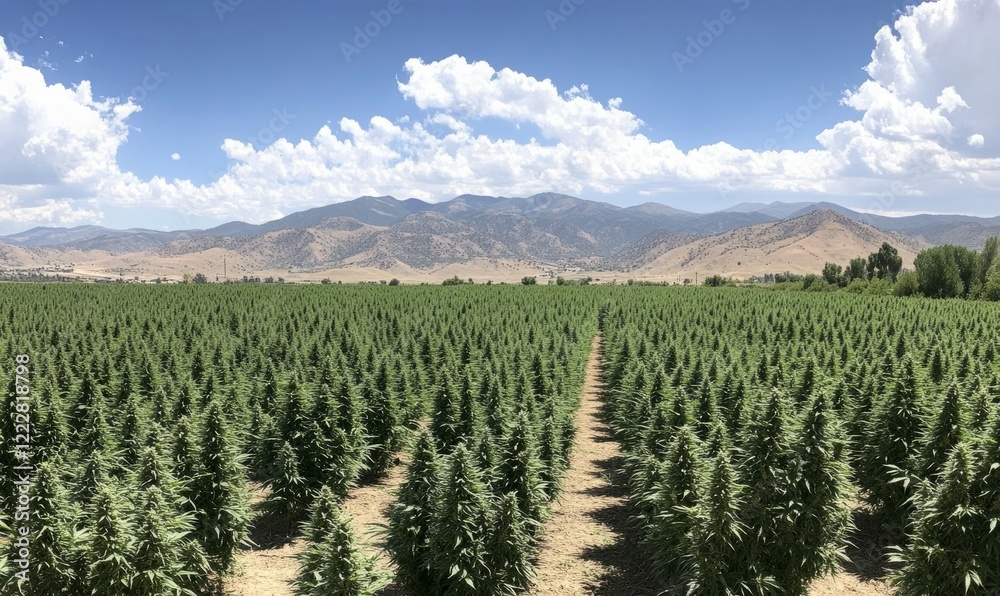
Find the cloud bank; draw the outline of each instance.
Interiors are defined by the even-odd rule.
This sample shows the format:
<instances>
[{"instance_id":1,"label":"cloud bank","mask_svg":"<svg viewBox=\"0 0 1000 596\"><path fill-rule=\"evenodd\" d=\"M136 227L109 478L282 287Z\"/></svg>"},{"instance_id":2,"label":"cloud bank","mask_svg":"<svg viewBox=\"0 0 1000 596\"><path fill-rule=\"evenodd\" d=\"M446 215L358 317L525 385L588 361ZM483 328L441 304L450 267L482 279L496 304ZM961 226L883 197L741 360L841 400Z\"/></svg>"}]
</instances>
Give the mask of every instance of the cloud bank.
<instances>
[{"instance_id":1,"label":"cloud bank","mask_svg":"<svg viewBox=\"0 0 1000 596\"><path fill-rule=\"evenodd\" d=\"M0 219L28 224L65 224L100 221L102 208L153 205L193 215L260 222L305 207L382 194L438 200L465 193L520 196L551 190L573 194L642 194L713 189L871 196L873 209L905 208L905 196L964 196L985 201L1000 189L1000 83L985 57L1000 56L1000 0L939 0L912 7L876 34L867 80L839 100L859 115L818 134L813 151L756 151L719 143L683 152L671 140L647 138L641 117L626 110L621 97L602 102L591 97L585 85L560 91L551 81L455 56L428 63L415 58L405 62L406 77L397 84L400 94L424 112L420 122L376 116L364 123L344 118L334 127L324 126L309 140L280 139L261 147L227 138L220 148L231 161L228 171L208 185L156 177L146 180L118 168L116 153L129 134L127 119L141 108L131 100L94 100L88 80L72 88L47 84L41 71L0 45ZM475 134L476 123L487 117L536 128L539 136L526 142Z\"/></svg>"}]
</instances>

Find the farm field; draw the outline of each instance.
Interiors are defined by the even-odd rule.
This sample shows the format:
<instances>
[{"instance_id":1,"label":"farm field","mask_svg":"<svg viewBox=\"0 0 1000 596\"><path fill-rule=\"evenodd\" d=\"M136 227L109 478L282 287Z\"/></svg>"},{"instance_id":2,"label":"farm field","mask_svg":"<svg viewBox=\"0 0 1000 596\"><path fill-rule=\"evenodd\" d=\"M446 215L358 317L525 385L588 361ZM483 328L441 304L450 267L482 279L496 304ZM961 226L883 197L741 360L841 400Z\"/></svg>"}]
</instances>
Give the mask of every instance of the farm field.
<instances>
[{"instance_id":1,"label":"farm field","mask_svg":"<svg viewBox=\"0 0 1000 596\"><path fill-rule=\"evenodd\" d=\"M711 288L462 286L109 286L0 284L0 378L12 397L0 428L0 493L5 539L1 592L15 595L24 560L31 580L20 584L23 594L656 594L663 590L697 594L991 594L1000 588L1000 369L997 362L1000 305L977 302Z\"/></svg>"}]
</instances>

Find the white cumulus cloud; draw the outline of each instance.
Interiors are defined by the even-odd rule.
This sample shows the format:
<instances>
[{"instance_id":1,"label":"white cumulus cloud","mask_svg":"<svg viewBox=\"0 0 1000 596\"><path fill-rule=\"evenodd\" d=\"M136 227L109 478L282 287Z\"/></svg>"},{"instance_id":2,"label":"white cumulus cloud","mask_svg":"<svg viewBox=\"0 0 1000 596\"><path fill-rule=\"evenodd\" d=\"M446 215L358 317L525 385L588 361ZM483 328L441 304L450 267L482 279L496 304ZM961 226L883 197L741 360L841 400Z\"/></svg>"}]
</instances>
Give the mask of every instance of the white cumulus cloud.
<instances>
[{"instance_id":1,"label":"white cumulus cloud","mask_svg":"<svg viewBox=\"0 0 1000 596\"><path fill-rule=\"evenodd\" d=\"M177 161L181 159L181 155L179 153L175 152L170 155L170 156L173 161Z\"/></svg>"},{"instance_id":2,"label":"white cumulus cloud","mask_svg":"<svg viewBox=\"0 0 1000 596\"><path fill-rule=\"evenodd\" d=\"M714 189L872 196L871 210L906 211L906 196L961 196L990 206L1000 185L1000 151L984 141L1000 133L1000 81L983 57L1000 55L1000 0L936 0L908 8L893 25L878 30L865 81L845 93L841 101L858 115L818 134L814 150L756 151L721 142L683 151L669 138L650 139L640 116L627 110L627 98L594 98L584 82L561 90L550 80L454 55L431 63L415 58L408 60L397 90L424 113L416 119L377 115L365 121L335 119L307 139L279 139L267 145L230 139L220 140L220 149L233 165L209 185L157 177L148 180L118 169L115 153L128 136L127 118L140 108L129 100L94 101L87 80L71 88L47 84L40 70L26 65L0 43L0 205L7 220L55 223L100 217L101 208L154 204L188 214L259 222L298 209L374 193L437 200L465 193L515 196L547 191L655 196L661 193ZM483 119L501 119L520 129L537 130L538 139L521 142L475 132Z\"/></svg>"}]
</instances>

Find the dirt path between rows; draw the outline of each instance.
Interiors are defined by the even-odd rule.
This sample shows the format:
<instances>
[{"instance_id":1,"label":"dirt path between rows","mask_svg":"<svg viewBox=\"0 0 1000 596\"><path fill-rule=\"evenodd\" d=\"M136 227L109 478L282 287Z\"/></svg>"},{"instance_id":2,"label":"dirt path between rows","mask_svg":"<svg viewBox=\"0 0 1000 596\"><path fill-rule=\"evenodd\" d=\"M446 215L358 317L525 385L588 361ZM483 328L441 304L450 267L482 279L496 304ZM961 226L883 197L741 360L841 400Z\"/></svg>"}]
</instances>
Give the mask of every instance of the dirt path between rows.
<instances>
[{"instance_id":1,"label":"dirt path between rows","mask_svg":"<svg viewBox=\"0 0 1000 596\"><path fill-rule=\"evenodd\" d=\"M602 415L604 385L602 375L603 351L602 337L598 334L594 339L583 388L580 408L576 415L577 438L571 459L571 466L563 482L564 492L552 508L552 519L547 523L537 566L538 582L532 594L561 595L642 596L659 594L662 590L650 572L648 561L639 544L642 535L628 522L631 514L620 451ZM853 573L841 568L835 574L816 580L809 588L809 596L883 596L892 593L885 581L858 572L854 567L877 565L880 555L865 556L854 552Z\"/></svg>"},{"instance_id":2,"label":"dirt path between rows","mask_svg":"<svg viewBox=\"0 0 1000 596\"><path fill-rule=\"evenodd\" d=\"M226 596L290 596L292 592L291 581L298 573L298 564L293 557L303 549L303 542L278 535L269 535L266 529L262 529L254 538L260 547L242 552L240 558L241 574L228 580L225 592ZM386 478L353 489L343 505L344 510L352 519L356 537L362 544L362 550L368 555L378 555L380 564L388 572L388 557L379 544L375 524L385 523L387 509L395 499L394 492L405 478L405 466L397 464ZM254 501L256 509L266 496L266 491L257 491ZM379 594L390 596L398 592L395 586L389 586Z\"/></svg>"},{"instance_id":3,"label":"dirt path between rows","mask_svg":"<svg viewBox=\"0 0 1000 596\"><path fill-rule=\"evenodd\" d=\"M537 567L538 583L531 593L562 596L585 595L630 596L656 595L659 591L638 544L639 535L629 524L630 512L622 468L622 455L601 415L604 385L602 377L603 339L599 333L594 339L588 364L579 409L576 415L577 434L569 469L563 481L563 494L552 506L552 517L546 525L546 533L542 541Z\"/></svg>"}]
</instances>

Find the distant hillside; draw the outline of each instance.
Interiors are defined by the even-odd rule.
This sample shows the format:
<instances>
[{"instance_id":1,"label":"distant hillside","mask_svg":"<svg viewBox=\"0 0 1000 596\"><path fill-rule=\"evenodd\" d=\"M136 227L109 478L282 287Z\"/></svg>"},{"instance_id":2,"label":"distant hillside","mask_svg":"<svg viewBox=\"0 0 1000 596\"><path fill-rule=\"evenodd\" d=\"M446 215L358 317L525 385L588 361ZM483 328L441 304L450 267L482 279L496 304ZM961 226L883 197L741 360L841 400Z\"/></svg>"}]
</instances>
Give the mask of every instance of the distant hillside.
<instances>
[{"instance_id":1,"label":"distant hillside","mask_svg":"<svg viewBox=\"0 0 1000 596\"><path fill-rule=\"evenodd\" d=\"M720 211L724 213L730 212L737 213L758 213L770 216L779 219L784 219L796 216L792 214L795 214L816 204L807 202L786 203L778 201L770 203L741 203Z\"/></svg>"},{"instance_id":2,"label":"distant hillside","mask_svg":"<svg viewBox=\"0 0 1000 596\"><path fill-rule=\"evenodd\" d=\"M539 271L627 272L657 277L694 273L746 276L780 271L815 272L828 260L840 263L871 251L886 240L901 248L908 261L924 246L948 243L980 248L989 236L1000 235L1000 218L981 218L959 215L920 215L896 218L859 213L831 203L744 203L719 212L698 215L653 202L625 208L554 193L519 198L464 195L439 203L371 196L306 210L261 224L232 222L206 230L157 231L141 229L115 230L92 225L73 228L38 228L0 238L0 268L72 269L94 275L151 278L210 271L215 275L251 276L263 272L302 276L351 270L364 277L379 271L409 275L413 279L443 271L490 271L497 275L533 274Z\"/></svg>"},{"instance_id":3,"label":"distant hillside","mask_svg":"<svg viewBox=\"0 0 1000 596\"><path fill-rule=\"evenodd\" d=\"M862 222L888 232L899 232L932 245L955 244L978 250L982 248L989 237L1000 235L1000 217L986 218L965 215L929 214L895 217L857 212L832 203L814 203L788 216L793 218L822 210L832 210L856 221Z\"/></svg>"},{"instance_id":4,"label":"distant hillside","mask_svg":"<svg viewBox=\"0 0 1000 596\"><path fill-rule=\"evenodd\" d=\"M20 247L49 247L67 249L108 251L117 254L122 254L147 250L179 239L190 238L198 235L198 231L186 231L166 232L144 229L115 230L98 226L88 225L69 228L39 227L20 233L0 238L0 242Z\"/></svg>"},{"instance_id":5,"label":"distant hillside","mask_svg":"<svg viewBox=\"0 0 1000 596\"><path fill-rule=\"evenodd\" d=\"M605 268L612 269L629 270L647 265L659 257L673 249L695 242L704 236L693 234L679 234L662 230L660 230L648 235L639 241L613 256L605 262Z\"/></svg>"},{"instance_id":6,"label":"distant hillside","mask_svg":"<svg viewBox=\"0 0 1000 596\"><path fill-rule=\"evenodd\" d=\"M877 250L883 242L888 242L898 248L906 267L912 267L913 259L927 245L901 235L884 232L873 227L853 220L832 210L819 210L793 219L742 228L702 239L668 250L636 272L648 277L704 277L716 274L741 278L785 271L802 274L818 273L826 261L844 265L852 258L867 255Z\"/></svg>"}]
</instances>

